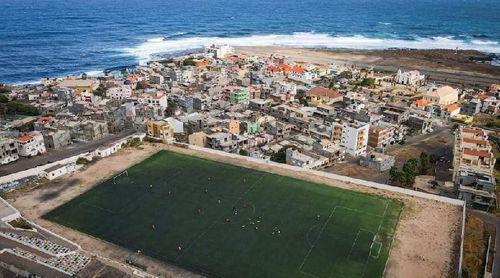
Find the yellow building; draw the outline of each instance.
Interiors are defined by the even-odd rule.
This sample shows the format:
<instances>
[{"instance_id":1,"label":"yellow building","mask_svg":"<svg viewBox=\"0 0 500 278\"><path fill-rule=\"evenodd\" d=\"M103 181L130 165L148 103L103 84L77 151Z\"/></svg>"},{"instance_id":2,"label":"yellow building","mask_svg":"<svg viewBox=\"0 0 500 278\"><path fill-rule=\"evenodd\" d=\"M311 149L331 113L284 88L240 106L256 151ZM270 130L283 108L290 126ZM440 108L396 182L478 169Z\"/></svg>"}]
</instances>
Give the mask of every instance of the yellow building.
<instances>
[{"instance_id":1,"label":"yellow building","mask_svg":"<svg viewBox=\"0 0 500 278\"><path fill-rule=\"evenodd\" d=\"M234 134L240 134L240 121L238 120L230 120L229 123L229 133Z\"/></svg>"},{"instance_id":2,"label":"yellow building","mask_svg":"<svg viewBox=\"0 0 500 278\"><path fill-rule=\"evenodd\" d=\"M70 78L63 80L57 85L61 88L64 88L73 89L75 93L76 94L85 93L83 92L91 93L95 89L97 84L94 80L86 79L77 79Z\"/></svg>"},{"instance_id":3,"label":"yellow building","mask_svg":"<svg viewBox=\"0 0 500 278\"><path fill-rule=\"evenodd\" d=\"M148 121L147 124L147 132L148 136L155 138L160 139L165 143L166 143L174 138L174 130L168 122L162 121Z\"/></svg>"},{"instance_id":4,"label":"yellow building","mask_svg":"<svg viewBox=\"0 0 500 278\"><path fill-rule=\"evenodd\" d=\"M449 86L444 86L437 89L432 89L422 96L424 100L430 103L441 105L449 105L457 102L458 100L458 90Z\"/></svg>"},{"instance_id":5,"label":"yellow building","mask_svg":"<svg viewBox=\"0 0 500 278\"><path fill-rule=\"evenodd\" d=\"M188 137L188 141L190 145L195 145L201 147L205 147L207 144L207 134L203 132L195 132L197 133L190 134Z\"/></svg>"}]
</instances>

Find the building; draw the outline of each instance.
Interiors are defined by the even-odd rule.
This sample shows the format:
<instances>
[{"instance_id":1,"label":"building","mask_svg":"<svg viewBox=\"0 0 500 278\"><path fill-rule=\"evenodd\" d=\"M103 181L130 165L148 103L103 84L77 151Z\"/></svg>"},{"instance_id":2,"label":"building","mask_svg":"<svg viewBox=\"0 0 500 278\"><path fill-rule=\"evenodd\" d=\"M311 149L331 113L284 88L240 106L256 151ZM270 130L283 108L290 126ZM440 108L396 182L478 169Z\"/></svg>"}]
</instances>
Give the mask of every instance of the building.
<instances>
[{"instance_id":1,"label":"building","mask_svg":"<svg viewBox=\"0 0 500 278\"><path fill-rule=\"evenodd\" d=\"M240 134L240 121L238 120L229 120L228 125L228 129L229 133L234 134Z\"/></svg>"},{"instance_id":2,"label":"building","mask_svg":"<svg viewBox=\"0 0 500 278\"><path fill-rule=\"evenodd\" d=\"M19 159L19 154L18 149L17 140L6 138L0 138L0 164L6 164L15 161Z\"/></svg>"},{"instance_id":3,"label":"building","mask_svg":"<svg viewBox=\"0 0 500 278\"><path fill-rule=\"evenodd\" d=\"M109 134L108 130L108 126L106 122L96 121L87 121L87 122L83 124L84 141L92 141L101 139Z\"/></svg>"},{"instance_id":4,"label":"building","mask_svg":"<svg viewBox=\"0 0 500 278\"><path fill-rule=\"evenodd\" d=\"M488 135L485 130L478 128L466 127L460 126L456 132L454 149L453 172L453 182L459 198L466 201L469 206L485 210L489 210L496 205L496 183L494 173L495 158L490 144L488 140Z\"/></svg>"},{"instance_id":5,"label":"building","mask_svg":"<svg viewBox=\"0 0 500 278\"><path fill-rule=\"evenodd\" d=\"M234 52L234 48L228 45L224 45L218 46L212 45L206 49L206 52L209 53L213 54L214 58L218 59L222 59L226 57L228 55Z\"/></svg>"},{"instance_id":6,"label":"building","mask_svg":"<svg viewBox=\"0 0 500 278\"><path fill-rule=\"evenodd\" d=\"M227 152L233 152L237 150L237 142L233 139L233 135L229 133L228 133L219 132L207 135L207 147L217 150L221 150Z\"/></svg>"},{"instance_id":7,"label":"building","mask_svg":"<svg viewBox=\"0 0 500 278\"><path fill-rule=\"evenodd\" d=\"M233 104L237 104L241 103L244 104L248 104L249 102L249 90L246 88L238 88L231 91L229 97L229 101Z\"/></svg>"},{"instance_id":8,"label":"building","mask_svg":"<svg viewBox=\"0 0 500 278\"><path fill-rule=\"evenodd\" d=\"M18 138L18 144L19 156L30 157L45 153L46 151L43 135L39 132L34 131L27 134Z\"/></svg>"},{"instance_id":9,"label":"building","mask_svg":"<svg viewBox=\"0 0 500 278\"><path fill-rule=\"evenodd\" d=\"M126 85L123 86L108 88L106 92L106 97L111 99L118 100L122 100L130 98L132 95L132 89L130 86Z\"/></svg>"},{"instance_id":10,"label":"building","mask_svg":"<svg viewBox=\"0 0 500 278\"><path fill-rule=\"evenodd\" d=\"M414 70L413 71L403 72L400 68L398 71L395 79L396 83L406 85L422 85L422 84L425 80L425 75L419 73L421 72Z\"/></svg>"},{"instance_id":11,"label":"building","mask_svg":"<svg viewBox=\"0 0 500 278\"><path fill-rule=\"evenodd\" d=\"M59 130L55 131L49 132L43 135L46 148L57 149L59 149L66 146L71 144L72 143L70 131L66 130Z\"/></svg>"},{"instance_id":12,"label":"building","mask_svg":"<svg viewBox=\"0 0 500 278\"><path fill-rule=\"evenodd\" d=\"M461 114L471 116L473 116L481 112L482 103L481 100L477 99L473 99L469 101L463 101L465 102L461 103Z\"/></svg>"},{"instance_id":13,"label":"building","mask_svg":"<svg viewBox=\"0 0 500 278\"><path fill-rule=\"evenodd\" d=\"M386 171L393 167L395 163L395 157L393 156L388 155L376 152L371 152L361 157L360 161L360 165L365 167L379 171Z\"/></svg>"},{"instance_id":14,"label":"building","mask_svg":"<svg viewBox=\"0 0 500 278\"><path fill-rule=\"evenodd\" d=\"M65 165L57 164L44 170L41 175L46 178L50 180L53 180L59 177L75 171L76 169L76 165L75 163L71 163Z\"/></svg>"},{"instance_id":15,"label":"building","mask_svg":"<svg viewBox=\"0 0 500 278\"><path fill-rule=\"evenodd\" d=\"M206 147L207 145L207 134L203 132L197 132L190 134L188 137L188 141L190 145L195 145L201 147Z\"/></svg>"},{"instance_id":16,"label":"building","mask_svg":"<svg viewBox=\"0 0 500 278\"><path fill-rule=\"evenodd\" d=\"M163 84L165 79L164 78L162 75L158 74L152 74L154 75L150 75L149 80L149 81L151 84L155 84L159 85Z\"/></svg>"},{"instance_id":17,"label":"building","mask_svg":"<svg viewBox=\"0 0 500 278\"><path fill-rule=\"evenodd\" d=\"M84 79L68 78L63 80L58 84L58 88L63 88L72 89L76 94L85 93L83 92L92 93L94 89L96 89L98 84L94 80L88 79Z\"/></svg>"},{"instance_id":18,"label":"building","mask_svg":"<svg viewBox=\"0 0 500 278\"><path fill-rule=\"evenodd\" d=\"M458 100L458 90L449 86L445 86L435 89L435 88L428 91L428 92L423 95L423 99L427 101L429 103L440 105L448 105L456 103Z\"/></svg>"},{"instance_id":19,"label":"building","mask_svg":"<svg viewBox=\"0 0 500 278\"><path fill-rule=\"evenodd\" d=\"M329 159L318 155L311 155L313 154L308 155L304 154L293 148L286 148L286 163L290 165L296 166L308 169L314 169L324 167L329 165Z\"/></svg>"},{"instance_id":20,"label":"building","mask_svg":"<svg viewBox=\"0 0 500 278\"><path fill-rule=\"evenodd\" d=\"M306 93L306 98L309 104L313 106L317 106L321 104L330 104L338 102L342 102L344 96L337 91L321 87L315 87L311 89Z\"/></svg>"},{"instance_id":21,"label":"building","mask_svg":"<svg viewBox=\"0 0 500 278\"><path fill-rule=\"evenodd\" d=\"M184 133L184 126L183 122L180 121L172 117L168 117L170 118L166 118L165 121L169 123L171 127L172 127L175 134L182 133Z\"/></svg>"},{"instance_id":22,"label":"building","mask_svg":"<svg viewBox=\"0 0 500 278\"><path fill-rule=\"evenodd\" d=\"M332 139L335 141L340 141L340 145L344 148L346 153L352 156L358 156L363 155L367 152L369 129L369 124L361 122L353 121L348 121L344 122L332 122Z\"/></svg>"},{"instance_id":23,"label":"building","mask_svg":"<svg viewBox=\"0 0 500 278\"><path fill-rule=\"evenodd\" d=\"M271 105L271 101L266 99L267 100L261 99L251 99L249 102L249 109L255 111L267 111L270 109Z\"/></svg>"},{"instance_id":24,"label":"building","mask_svg":"<svg viewBox=\"0 0 500 278\"><path fill-rule=\"evenodd\" d=\"M157 92L155 93L145 93L141 94L138 98L139 103L142 104L155 107L166 108L168 105L167 96L162 92Z\"/></svg>"},{"instance_id":25,"label":"building","mask_svg":"<svg viewBox=\"0 0 500 278\"><path fill-rule=\"evenodd\" d=\"M394 137L394 129L390 127L374 126L370 126L369 130L368 139L368 145L373 148L378 149L382 149L387 147L394 143L396 141Z\"/></svg>"},{"instance_id":26,"label":"building","mask_svg":"<svg viewBox=\"0 0 500 278\"><path fill-rule=\"evenodd\" d=\"M162 140L163 143L166 143L172 141L174 137L174 130L168 122L164 121L147 121L147 135L150 137Z\"/></svg>"}]
</instances>

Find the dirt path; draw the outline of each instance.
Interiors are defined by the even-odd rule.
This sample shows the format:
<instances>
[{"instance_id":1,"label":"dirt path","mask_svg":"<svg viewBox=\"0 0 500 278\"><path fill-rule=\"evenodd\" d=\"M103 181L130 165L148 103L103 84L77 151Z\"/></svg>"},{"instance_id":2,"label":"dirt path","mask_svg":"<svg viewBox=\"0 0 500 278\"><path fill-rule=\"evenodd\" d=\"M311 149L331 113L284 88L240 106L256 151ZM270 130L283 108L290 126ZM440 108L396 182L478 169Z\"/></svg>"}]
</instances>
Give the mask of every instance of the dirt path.
<instances>
[{"instance_id":1,"label":"dirt path","mask_svg":"<svg viewBox=\"0 0 500 278\"><path fill-rule=\"evenodd\" d=\"M443 203L365 187L319 176L310 175L300 172L293 172L267 165L205 152L163 145L152 145L144 144L142 150L132 149L126 149L110 157L100 160L83 171L74 174L60 181L60 186L53 187L46 185L9 200L16 207L29 219L81 245L83 249L112 260L116 266L132 253L125 249L45 220L40 218L43 214L75 197L94 186L103 180L116 174L148 157L160 149L167 149L200 157L280 174L337 187L380 195L401 200L405 205L395 237L390 257L387 264L386 277L443 277L450 276L454 268L454 254L458 239L460 219L460 211L459 207ZM148 272L166 277L192 277L196 275L173 266L169 266L151 258L142 256L148 268Z\"/></svg>"}]
</instances>

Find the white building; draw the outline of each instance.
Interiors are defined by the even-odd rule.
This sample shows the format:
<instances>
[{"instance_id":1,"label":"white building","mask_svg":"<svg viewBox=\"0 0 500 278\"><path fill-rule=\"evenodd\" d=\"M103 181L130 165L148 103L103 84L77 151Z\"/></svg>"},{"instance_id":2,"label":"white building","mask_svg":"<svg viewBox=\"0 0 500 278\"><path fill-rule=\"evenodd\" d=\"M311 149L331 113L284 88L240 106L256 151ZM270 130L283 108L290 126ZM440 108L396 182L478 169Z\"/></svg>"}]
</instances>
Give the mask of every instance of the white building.
<instances>
[{"instance_id":1,"label":"white building","mask_svg":"<svg viewBox=\"0 0 500 278\"><path fill-rule=\"evenodd\" d=\"M46 149L43 136L40 132L34 131L26 135L21 137L17 139L18 145L19 155L27 157L36 156L36 155L45 153Z\"/></svg>"},{"instance_id":2,"label":"white building","mask_svg":"<svg viewBox=\"0 0 500 278\"><path fill-rule=\"evenodd\" d=\"M319 156L314 157L299 152L299 151L292 148L288 148L286 151L286 163L290 165L296 166L308 169L321 168L319 167L327 166L329 162L329 159L325 157Z\"/></svg>"},{"instance_id":3,"label":"white building","mask_svg":"<svg viewBox=\"0 0 500 278\"><path fill-rule=\"evenodd\" d=\"M345 148L345 152L353 156L358 156L366 154L368 142L369 124L360 122L343 122L342 127L341 140L340 145Z\"/></svg>"},{"instance_id":4,"label":"white building","mask_svg":"<svg viewBox=\"0 0 500 278\"><path fill-rule=\"evenodd\" d=\"M139 103L142 104L150 106L166 108L168 104L167 97L163 92L156 92L156 93L149 94L151 93L145 93L141 94L138 98Z\"/></svg>"},{"instance_id":5,"label":"white building","mask_svg":"<svg viewBox=\"0 0 500 278\"><path fill-rule=\"evenodd\" d=\"M167 122L168 122L173 129L174 133L183 133L184 131L183 126L184 128L184 126L183 122L176 119L172 117L170 117L164 120Z\"/></svg>"},{"instance_id":6,"label":"white building","mask_svg":"<svg viewBox=\"0 0 500 278\"><path fill-rule=\"evenodd\" d=\"M207 51L208 53L212 53L214 56L214 58L221 59L234 52L234 48L228 45L224 45L218 46L213 45L209 47L208 46Z\"/></svg>"},{"instance_id":7,"label":"white building","mask_svg":"<svg viewBox=\"0 0 500 278\"><path fill-rule=\"evenodd\" d=\"M72 172L76 171L77 168L75 163L71 163L66 165L57 164L51 167L46 169L42 172L42 176L48 179L48 180L52 180Z\"/></svg>"},{"instance_id":8,"label":"white building","mask_svg":"<svg viewBox=\"0 0 500 278\"><path fill-rule=\"evenodd\" d=\"M122 100L131 97L132 93L132 89L130 86L126 85L122 86L109 88L106 93L107 98L118 100Z\"/></svg>"},{"instance_id":9,"label":"white building","mask_svg":"<svg viewBox=\"0 0 500 278\"><path fill-rule=\"evenodd\" d=\"M0 165L7 164L11 162L15 161L19 159L18 150L17 140L12 139L8 138L0 138Z\"/></svg>"},{"instance_id":10,"label":"white building","mask_svg":"<svg viewBox=\"0 0 500 278\"><path fill-rule=\"evenodd\" d=\"M420 73L420 72L415 70L406 72L403 72L400 68L396 76L396 83L407 85L415 85L422 84L422 83L425 79L425 75L421 74Z\"/></svg>"}]
</instances>

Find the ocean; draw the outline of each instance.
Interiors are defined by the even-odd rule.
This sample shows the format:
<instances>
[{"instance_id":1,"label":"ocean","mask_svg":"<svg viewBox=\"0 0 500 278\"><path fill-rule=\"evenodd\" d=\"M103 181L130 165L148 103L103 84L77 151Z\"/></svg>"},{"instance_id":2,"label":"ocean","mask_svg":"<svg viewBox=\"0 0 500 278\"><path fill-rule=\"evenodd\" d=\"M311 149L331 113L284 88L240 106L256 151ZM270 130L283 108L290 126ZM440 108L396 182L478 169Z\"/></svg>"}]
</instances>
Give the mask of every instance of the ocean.
<instances>
[{"instance_id":1,"label":"ocean","mask_svg":"<svg viewBox=\"0 0 500 278\"><path fill-rule=\"evenodd\" d=\"M203 47L213 43L225 43L236 46L283 46L357 49L419 48L474 49L485 52L500 53L500 0L245 0L20 0L0 0L0 16L2 23L0 30L0 83L14 84L35 82L44 77L55 77L83 73L96 74L107 68L144 63L161 55Z\"/></svg>"}]
</instances>

